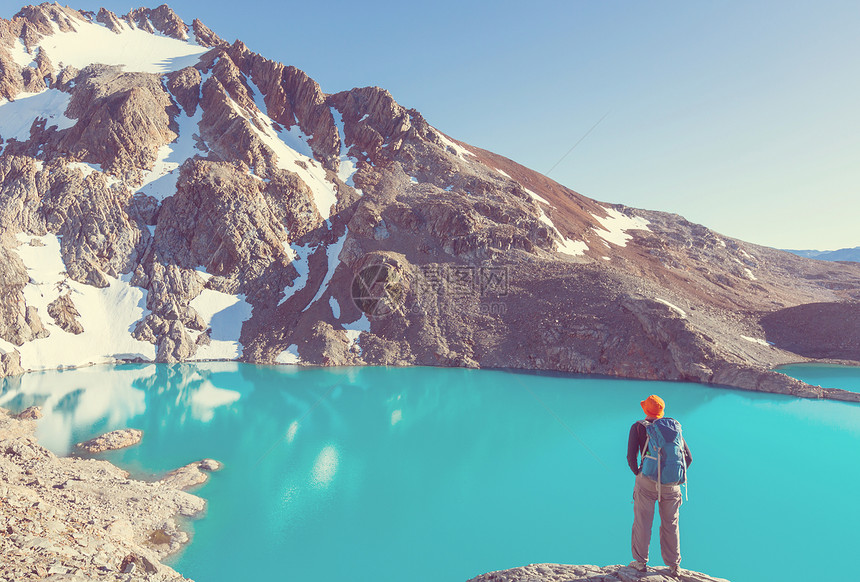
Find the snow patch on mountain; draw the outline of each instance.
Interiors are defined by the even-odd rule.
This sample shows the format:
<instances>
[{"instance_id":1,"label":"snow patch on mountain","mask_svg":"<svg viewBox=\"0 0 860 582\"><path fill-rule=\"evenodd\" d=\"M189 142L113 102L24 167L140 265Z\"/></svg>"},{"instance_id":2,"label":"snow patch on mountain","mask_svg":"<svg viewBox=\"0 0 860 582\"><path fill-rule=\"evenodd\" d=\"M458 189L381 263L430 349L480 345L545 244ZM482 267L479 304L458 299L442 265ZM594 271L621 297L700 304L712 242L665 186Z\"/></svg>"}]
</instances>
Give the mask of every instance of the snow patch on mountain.
<instances>
[{"instance_id":1,"label":"snow patch on mountain","mask_svg":"<svg viewBox=\"0 0 860 582\"><path fill-rule=\"evenodd\" d=\"M327 261L327 271L324 279L314 297L302 311L305 311L318 300L324 294L333 275L340 261L339 257L340 253L343 248L348 232L348 228L339 239L326 247Z\"/></svg>"},{"instance_id":2,"label":"snow patch on mountain","mask_svg":"<svg viewBox=\"0 0 860 582\"><path fill-rule=\"evenodd\" d=\"M539 202L548 206L552 207L552 205L544 198L539 195L535 192L529 189L524 187L525 192L529 194L532 198Z\"/></svg>"},{"instance_id":3,"label":"snow patch on mountain","mask_svg":"<svg viewBox=\"0 0 860 582\"><path fill-rule=\"evenodd\" d=\"M588 245L583 241L576 241L566 237L563 237L556 251L563 254L567 254L573 256L581 256L589 249Z\"/></svg>"},{"instance_id":4,"label":"snow patch on mountain","mask_svg":"<svg viewBox=\"0 0 860 582\"><path fill-rule=\"evenodd\" d=\"M0 98L0 137L6 141L14 138L22 143L30 139L30 128L37 119L46 119L46 128L55 127L59 131L73 127L77 121L64 116L72 96L61 91L54 89L47 89L37 93L19 93L13 102Z\"/></svg>"},{"instance_id":5,"label":"snow patch on mountain","mask_svg":"<svg viewBox=\"0 0 860 582\"><path fill-rule=\"evenodd\" d=\"M152 33L133 27L127 22L120 20L121 32L116 33L99 23L73 18L71 22L76 31L60 32L54 23L56 32L40 40L36 46L42 49L55 65L60 67L69 66L81 69L91 64L103 64L121 66L128 72L142 72L160 74L179 70L197 63L201 55L211 49L199 45Z\"/></svg>"},{"instance_id":6,"label":"snow patch on mountain","mask_svg":"<svg viewBox=\"0 0 860 582\"><path fill-rule=\"evenodd\" d=\"M259 115L256 116L260 124L271 126L281 141L300 155L313 160L314 153L309 143L310 137L303 132L298 124L292 126L286 129L268 117L268 112L263 93L259 88L250 78L246 77L246 80L251 90L252 97L259 111Z\"/></svg>"},{"instance_id":7,"label":"snow patch on mountain","mask_svg":"<svg viewBox=\"0 0 860 582\"><path fill-rule=\"evenodd\" d=\"M371 332L371 324L366 314L363 313L361 317L354 322L342 325L352 345L357 347L360 355L362 352L359 342L361 332Z\"/></svg>"},{"instance_id":8,"label":"snow patch on mountain","mask_svg":"<svg viewBox=\"0 0 860 582\"><path fill-rule=\"evenodd\" d=\"M438 130L433 128L440 141L447 147L453 149L456 155L464 159L468 156L477 157L473 152L456 143L447 137Z\"/></svg>"},{"instance_id":9,"label":"snow patch on mountain","mask_svg":"<svg viewBox=\"0 0 860 582\"><path fill-rule=\"evenodd\" d=\"M114 176L103 173L101 167L97 165L84 162L67 162L66 165L67 168L80 171L83 175L85 179L92 174L101 174L109 187L122 183L122 180Z\"/></svg>"},{"instance_id":10,"label":"snow patch on mountain","mask_svg":"<svg viewBox=\"0 0 860 582\"><path fill-rule=\"evenodd\" d=\"M757 338L741 335L740 337L745 340L754 343L765 346L769 346L773 345L773 344L763 339Z\"/></svg>"},{"instance_id":11,"label":"snow patch on mountain","mask_svg":"<svg viewBox=\"0 0 860 582\"><path fill-rule=\"evenodd\" d=\"M300 153L285 142L281 137L280 133L287 133L287 137L294 138L289 132L277 132L275 122L259 109L260 105L255 108L259 111L248 112L242 108L232 99L228 95L227 100L236 114L251 121L250 126L264 144L275 153L277 167L297 174L311 190L318 211L324 220L328 220L331 215L331 208L337 204L337 193L335 184L328 180L325 168L318 162L311 157ZM249 116L257 118L258 123L254 123Z\"/></svg>"},{"instance_id":12,"label":"snow patch on mountain","mask_svg":"<svg viewBox=\"0 0 860 582\"><path fill-rule=\"evenodd\" d=\"M626 215L617 210L610 208L601 207L603 211L607 213L607 217L600 217L596 215L592 215L601 225L604 228L594 228L595 232L606 242L622 247L626 246L628 240L632 239L632 235L627 234L626 230L642 230L651 231L648 227L649 221L641 217L631 216Z\"/></svg>"},{"instance_id":13,"label":"snow patch on mountain","mask_svg":"<svg viewBox=\"0 0 860 582\"><path fill-rule=\"evenodd\" d=\"M282 364L300 364L301 360L298 352L296 344L291 344L288 348L276 356L275 361Z\"/></svg>"},{"instance_id":14,"label":"snow patch on mountain","mask_svg":"<svg viewBox=\"0 0 860 582\"><path fill-rule=\"evenodd\" d=\"M210 337L211 341L209 345L199 345L192 360L226 359L231 360L241 357L243 350L243 345L239 342L242 326L252 315L252 307L246 300L245 295L241 294L233 295L209 289L205 289L190 302L190 306L195 309L211 332Z\"/></svg>"},{"instance_id":15,"label":"snow patch on mountain","mask_svg":"<svg viewBox=\"0 0 860 582\"><path fill-rule=\"evenodd\" d=\"M293 259L292 264L298 273L298 277L293 281L291 286L284 287L284 296L278 303L279 306L285 302L290 298L298 291L304 288L307 283L309 275L309 264L308 260L310 256L317 248L311 248L309 244L304 246L292 245L290 247Z\"/></svg>"},{"instance_id":16,"label":"snow patch on mountain","mask_svg":"<svg viewBox=\"0 0 860 582\"><path fill-rule=\"evenodd\" d=\"M199 133L199 124L202 119L203 112L202 107L198 107L194 115L190 117L181 111L176 119L178 126L178 136L174 141L159 148L156 161L151 169L144 176L138 191L162 201L175 193L181 165L187 160L200 152L195 135Z\"/></svg>"},{"instance_id":17,"label":"snow patch on mountain","mask_svg":"<svg viewBox=\"0 0 860 582\"><path fill-rule=\"evenodd\" d=\"M96 165L83 162L70 162L65 165L70 169L77 170L81 172L85 178L94 173L99 173L102 171Z\"/></svg>"},{"instance_id":18,"label":"snow patch on mountain","mask_svg":"<svg viewBox=\"0 0 860 582\"><path fill-rule=\"evenodd\" d=\"M370 321L367 317L367 315L363 313L361 317L355 321L347 324L341 324L345 331L358 333L363 332L371 332L371 325Z\"/></svg>"},{"instance_id":19,"label":"snow patch on mountain","mask_svg":"<svg viewBox=\"0 0 860 582\"><path fill-rule=\"evenodd\" d=\"M26 369L36 370L63 367L75 367L128 359L154 360L155 356L155 345L132 338L131 331L135 324L150 312L145 308L147 292L130 284L131 274L122 276L118 279L105 275L110 285L102 289L80 283L68 278L61 254L60 240L54 233L39 237L21 233L16 236L21 244L15 249L26 266L30 281L24 288L25 303L36 308L43 325L50 333L48 337L36 339L16 348L21 353L21 366ZM65 331L55 324L47 309L47 305L66 293L70 293L84 331L79 336ZM38 241L36 246L28 244L34 239Z\"/></svg>"},{"instance_id":20,"label":"snow patch on mountain","mask_svg":"<svg viewBox=\"0 0 860 582\"><path fill-rule=\"evenodd\" d=\"M668 307L675 312L682 318L686 318L687 316L686 312L682 309L673 304L666 300L658 298L655 298L656 301Z\"/></svg>"},{"instance_id":21,"label":"snow patch on mountain","mask_svg":"<svg viewBox=\"0 0 860 582\"><path fill-rule=\"evenodd\" d=\"M556 234L559 240L558 246L555 251L573 256L579 256L584 254L588 249L587 244L583 241L576 241L564 236L558 229L545 213L539 206L540 214L539 220L551 228Z\"/></svg>"},{"instance_id":22,"label":"snow patch on mountain","mask_svg":"<svg viewBox=\"0 0 860 582\"><path fill-rule=\"evenodd\" d=\"M347 147L342 113L335 108L331 108L331 112L340 138L340 147L338 173L338 177L346 184L355 188L355 184L353 178L357 170L358 159L349 155L348 152L349 148ZM356 192L360 195L364 195L362 191L356 188Z\"/></svg>"},{"instance_id":23,"label":"snow patch on mountain","mask_svg":"<svg viewBox=\"0 0 860 582\"><path fill-rule=\"evenodd\" d=\"M22 68L29 67L36 67L34 56L29 53L26 47L20 38L15 38L12 48L6 47L15 62Z\"/></svg>"}]
</instances>

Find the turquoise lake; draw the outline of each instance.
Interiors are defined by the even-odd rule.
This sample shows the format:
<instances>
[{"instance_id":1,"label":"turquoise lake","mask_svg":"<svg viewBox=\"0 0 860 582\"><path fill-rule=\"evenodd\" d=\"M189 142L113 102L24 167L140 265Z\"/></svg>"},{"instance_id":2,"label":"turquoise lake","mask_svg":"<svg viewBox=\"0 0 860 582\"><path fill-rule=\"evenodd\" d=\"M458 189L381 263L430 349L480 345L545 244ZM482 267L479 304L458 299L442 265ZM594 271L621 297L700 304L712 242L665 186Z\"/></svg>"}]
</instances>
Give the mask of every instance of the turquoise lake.
<instances>
[{"instance_id":1,"label":"turquoise lake","mask_svg":"<svg viewBox=\"0 0 860 582\"><path fill-rule=\"evenodd\" d=\"M193 544L168 563L198 582L256 579L337 581L354 580L434 582L463 581L481 573L538 562L613 564L629 562L633 478L625 461L628 427L642 415L639 401L654 392L667 402L667 414L681 421L695 460L689 471L689 499L681 509L682 566L739 582L806 581L854 571L860 502L854 490L860 479L860 406L676 383L631 381L463 369L403 368L304 369L225 363L191 365L129 365L34 373L0 383L0 406L17 410L36 403L44 407L37 434L43 444L59 454L68 454L75 443L115 428L132 427L145 430L141 445L103 456L140 478L149 478L203 457L219 459L225 467L195 492L208 500L208 514L189 523ZM860 369L807 366L782 370L812 383L858 390ZM661 566L656 531L651 544L652 565Z\"/></svg>"}]
</instances>

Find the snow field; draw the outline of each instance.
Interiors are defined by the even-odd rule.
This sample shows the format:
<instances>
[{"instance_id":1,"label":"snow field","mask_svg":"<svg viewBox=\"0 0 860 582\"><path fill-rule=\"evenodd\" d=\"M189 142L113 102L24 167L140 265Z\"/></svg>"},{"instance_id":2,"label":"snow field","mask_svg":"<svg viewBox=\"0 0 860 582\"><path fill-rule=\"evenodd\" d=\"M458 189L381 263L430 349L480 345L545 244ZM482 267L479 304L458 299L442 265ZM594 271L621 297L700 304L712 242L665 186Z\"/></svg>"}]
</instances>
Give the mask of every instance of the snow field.
<instances>
[{"instance_id":1,"label":"snow field","mask_svg":"<svg viewBox=\"0 0 860 582\"><path fill-rule=\"evenodd\" d=\"M642 230L651 231L648 227L649 221L640 217L634 217L628 216L612 208L601 208L609 215L605 218L595 215L591 215L602 225L602 229L594 229L597 234L606 242L622 247L626 246L628 240L632 239L632 235L627 234L626 230Z\"/></svg>"},{"instance_id":2,"label":"snow field","mask_svg":"<svg viewBox=\"0 0 860 582\"><path fill-rule=\"evenodd\" d=\"M55 127L59 131L75 126L76 120L65 117L65 112L72 97L68 94L55 89L47 89L38 93L19 93L13 102L0 98L0 136L6 141L13 139L24 142L30 139L30 128L37 119L46 119L46 128Z\"/></svg>"},{"instance_id":3,"label":"snow field","mask_svg":"<svg viewBox=\"0 0 860 582\"><path fill-rule=\"evenodd\" d=\"M156 347L147 342L138 341L131 336L133 325L148 314L146 307L146 291L129 284L132 274L124 275L117 279L107 276L110 286L101 289L73 281L67 277L61 255L59 238L52 234L37 237L21 233L17 236L21 244L16 250L27 268L30 281L24 288L26 306L35 306L42 324L50 333L49 337L32 340L17 348L21 356L22 368L36 370L63 367L76 367L136 358L153 361ZM71 299L80 315L78 319L84 328L83 333L76 335L65 331L55 324L47 310L48 304L67 292L71 292ZM44 246L32 246L28 243L35 238Z\"/></svg>"},{"instance_id":4,"label":"snow field","mask_svg":"<svg viewBox=\"0 0 860 582\"><path fill-rule=\"evenodd\" d=\"M532 198L541 203L547 205L545 206L553 207L548 201L539 195L535 192L527 188L523 187L526 193L528 193Z\"/></svg>"},{"instance_id":5,"label":"snow field","mask_svg":"<svg viewBox=\"0 0 860 582\"><path fill-rule=\"evenodd\" d=\"M58 68L69 66L81 69L93 63L121 66L127 71L161 74L179 70L197 63L201 55L211 49L196 44L171 38L158 33L153 34L131 26L120 18L121 31L118 35L100 23L71 19L75 31L60 32L55 25L56 33L45 37L37 44ZM31 46L31 53L36 48Z\"/></svg>"},{"instance_id":6,"label":"snow field","mask_svg":"<svg viewBox=\"0 0 860 582\"><path fill-rule=\"evenodd\" d=\"M216 360L220 359L233 360L242 356L243 347L239 340L243 324L252 316L252 307L246 300L245 295L241 294L233 295L209 289L205 289L190 302L190 306L195 309L204 321L207 328L211 328L210 345L199 345L191 360ZM209 275L198 268L198 273Z\"/></svg>"},{"instance_id":7,"label":"snow field","mask_svg":"<svg viewBox=\"0 0 860 582\"><path fill-rule=\"evenodd\" d=\"M33 66L31 67L36 68L35 55L30 54L27 50L26 47L20 38L16 38L11 48L7 47L7 49L11 54L14 61L22 68Z\"/></svg>"}]
</instances>

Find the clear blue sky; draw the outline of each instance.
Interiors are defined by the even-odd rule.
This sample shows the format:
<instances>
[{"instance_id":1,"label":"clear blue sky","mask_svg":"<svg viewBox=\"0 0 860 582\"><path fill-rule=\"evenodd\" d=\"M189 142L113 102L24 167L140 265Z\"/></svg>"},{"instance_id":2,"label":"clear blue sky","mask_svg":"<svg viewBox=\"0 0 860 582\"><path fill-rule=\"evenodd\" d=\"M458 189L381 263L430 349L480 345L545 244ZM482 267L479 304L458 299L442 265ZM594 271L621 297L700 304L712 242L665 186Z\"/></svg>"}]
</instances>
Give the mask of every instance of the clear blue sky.
<instances>
[{"instance_id":1,"label":"clear blue sky","mask_svg":"<svg viewBox=\"0 0 860 582\"><path fill-rule=\"evenodd\" d=\"M605 113L605 119L549 176L594 199L678 213L727 235L780 248L832 249L860 245L860 4L856 0L723 2L587 0L551 2L439 0L432 3L319 1L197 2L177 0L170 4L188 23L196 16L229 42L238 38L263 55L303 69L329 93L371 84L387 88L402 105L420 110L431 124L460 140L497 152L545 174ZM73 7L94 10L101 6L125 14L130 2L82 0ZM17 3L1 0L6 19L19 9Z\"/></svg>"}]
</instances>

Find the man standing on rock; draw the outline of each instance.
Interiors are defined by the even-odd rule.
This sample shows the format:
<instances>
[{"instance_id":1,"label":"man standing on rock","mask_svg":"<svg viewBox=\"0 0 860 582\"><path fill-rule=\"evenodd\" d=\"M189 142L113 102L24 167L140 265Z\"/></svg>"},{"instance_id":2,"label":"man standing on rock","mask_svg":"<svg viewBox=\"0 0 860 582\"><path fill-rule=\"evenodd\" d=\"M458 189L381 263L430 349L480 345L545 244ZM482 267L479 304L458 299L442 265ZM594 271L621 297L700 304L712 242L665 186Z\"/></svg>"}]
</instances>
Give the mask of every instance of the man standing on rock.
<instances>
[{"instance_id":1,"label":"man standing on rock","mask_svg":"<svg viewBox=\"0 0 860 582\"><path fill-rule=\"evenodd\" d=\"M630 468L636 476L634 491L634 521L632 531L632 551L634 559L629 566L639 571L646 572L655 503L659 506L660 521L660 541L662 558L674 576L678 576L680 571L679 509L682 503L681 484L686 481L686 470L692 462L691 453L681 434L681 424L671 418L663 418L665 403L659 396L651 395L640 403L647 417L632 424L629 435L627 458Z\"/></svg>"}]
</instances>

